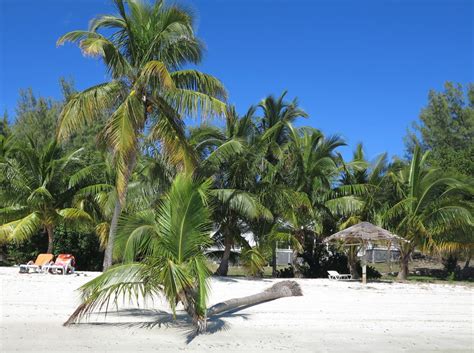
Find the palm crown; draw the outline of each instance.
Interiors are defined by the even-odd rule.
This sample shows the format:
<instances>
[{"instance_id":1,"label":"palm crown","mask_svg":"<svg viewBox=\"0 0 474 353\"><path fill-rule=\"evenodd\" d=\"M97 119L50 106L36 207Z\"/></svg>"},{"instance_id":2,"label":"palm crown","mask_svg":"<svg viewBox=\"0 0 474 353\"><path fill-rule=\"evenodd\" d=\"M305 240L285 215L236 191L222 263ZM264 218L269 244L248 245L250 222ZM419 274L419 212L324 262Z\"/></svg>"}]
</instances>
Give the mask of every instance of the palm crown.
<instances>
[{"instance_id":1,"label":"palm crown","mask_svg":"<svg viewBox=\"0 0 474 353\"><path fill-rule=\"evenodd\" d=\"M224 114L226 93L222 84L215 78L195 70L181 70L187 64L196 64L201 60L203 46L194 34L192 13L176 5L168 6L161 0L151 4L136 0L114 0L118 15L103 15L92 20L88 31L72 31L58 39L58 45L68 41L77 42L85 55L98 57L102 59L111 77L111 81L90 88L71 97L62 112L59 123L58 138L65 139L82 124L91 124L101 111L111 111L101 135L101 140L113 152L117 169L116 185L119 201L111 224L109 239L113 240L118 217L125 202L128 182L136 163L140 141L146 136L153 141L159 141L161 149L188 170L193 170L197 160L185 137L183 116L198 116L205 117L211 114ZM110 266L112 245L106 251L105 267ZM103 29L107 29L108 36L99 33Z\"/></svg>"},{"instance_id":2,"label":"palm crown","mask_svg":"<svg viewBox=\"0 0 474 353\"><path fill-rule=\"evenodd\" d=\"M75 190L64 177L64 174L72 173L78 166L78 155L81 151L77 150L65 156L62 155L62 150L54 140L40 149L31 139L27 145L14 147L10 153L14 154L16 158L6 158L0 165L7 178L8 187L0 195L4 204L9 206L0 209L0 222L4 223L0 228L0 239L22 241L36 234L40 229L44 229L48 235L49 241L47 253L52 253L53 245L54 227L64 220L82 220L91 221L90 216L80 208L66 207Z\"/></svg>"}]
</instances>

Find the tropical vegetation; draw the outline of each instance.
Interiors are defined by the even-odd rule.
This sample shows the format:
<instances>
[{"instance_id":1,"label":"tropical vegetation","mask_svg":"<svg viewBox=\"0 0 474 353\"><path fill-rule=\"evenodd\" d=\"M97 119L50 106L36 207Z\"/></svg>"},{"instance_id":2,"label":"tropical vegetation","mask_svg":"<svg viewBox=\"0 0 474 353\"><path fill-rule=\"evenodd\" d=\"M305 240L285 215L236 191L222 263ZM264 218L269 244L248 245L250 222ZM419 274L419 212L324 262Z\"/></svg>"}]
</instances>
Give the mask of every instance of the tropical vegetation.
<instances>
[{"instance_id":1,"label":"tropical vegetation","mask_svg":"<svg viewBox=\"0 0 474 353\"><path fill-rule=\"evenodd\" d=\"M194 68L202 58L203 43L196 37L193 14L185 8L160 1L114 0L116 15L102 15L92 20L88 29L70 32L60 37L57 43L76 42L84 55L100 58L105 66L110 80L80 92L76 91L72 82L61 80L63 99L57 101L38 97L30 89L21 93L14 123L5 114L0 125L0 242L6 257L21 254L23 244L35 245L38 238L47 239L47 247L36 246L36 252L58 253L55 244L75 242L69 234L79 234L89 255L91 243L96 246L94 269L102 266L103 274L81 287L83 302L69 320L74 321L121 295L133 300L159 294L165 296L174 313L178 304L182 304L200 331L206 326L208 287L212 261L216 261L215 275L226 276L236 253L241 252L237 260L250 276L262 276L265 266L271 266L273 276L324 276L323 264L348 266L355 278L359 274L358 247L343 248L327 247L322 242L325 237L362 221L368 221L387 229L407 240L400 244L400 280L408 279L410 258L417 252L445 257L464 258L468 266L474 245L473 216L472 142L474 137L473 85L467 89L448 83L444 93L430 92L428 103L414 129L407 136L407 154L402 158L385 154L370 160L359 143L350 159L342 157L341 148L347 144L340 136L330 136L315 128L302 126L308 116L296 99L288 100L288 93L270 95L251 107L236 107L228 104L226 88L218 79ZM290 247L293 253L288 269L277 269L278 247ZM211 123L210 117L220 119L218 123ZM185 124L193 118L199 124Z\"/></svg>"}]
</instances>

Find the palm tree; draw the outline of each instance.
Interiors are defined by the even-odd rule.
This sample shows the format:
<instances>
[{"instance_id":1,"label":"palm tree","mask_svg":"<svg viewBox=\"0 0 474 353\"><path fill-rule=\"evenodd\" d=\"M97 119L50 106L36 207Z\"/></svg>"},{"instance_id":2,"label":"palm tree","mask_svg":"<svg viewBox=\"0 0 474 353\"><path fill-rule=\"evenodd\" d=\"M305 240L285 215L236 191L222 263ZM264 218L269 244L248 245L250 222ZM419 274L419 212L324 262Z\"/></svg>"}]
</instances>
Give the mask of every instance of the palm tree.
<instances>
[{"instance_id":1,"label":"palm tree","mask_svg":"<svg viewBox=\"0 0 474 353\"><path fill-rule=\"evenodd\" d=\"M178 174L158 209L150 209L126 216L121 221L117 238L116 249L122 251L123 263L110 268L98 277L81 287L83 302L65 324L72 323L93 310L101 307L113 297L145 298L160 293L166 298L174 313L178 303L182 303L199 331L205 329L209 271L206 265L205 249L213 243L209 235L211 230L210 211L208 200L210 182L198 183L188 175Z\"/></svg>"},{"instance_id":2,"label":"palm tree","mask_svg":"<svg viewBox=\"0 0 474 353\"><path fill-rule=\"evenodd\" d=\"M80 208L68 207L73 197L75 189L69 185L68 178L78 166L80 150L64 155L62 150L55 141L48 142L41 150L33 140L29 140L28 144L24 146L17 146L10 152L11 156L0 162L0 166L6 178L6 186L0 195L1 200L4 207L0 211L0 239L8 241L24 241L43 229L48 237L48 244L47 253L53 253L54 229L60 223L66 221L91 221L89 214Z\"/></svg>"},{"instance_id":3,"label":"palm tree","mask_svg":"<svg viewBox=\"0 0 474 353\"><path fill-rule=\"evenodd\" d=\"M283 101L288 91L285 91L277 98L271 95L262 100L258 106L263 110L263 115L257 127L260 135L269 142L267 146L268 150L267 154L267 158L273 165L277 161L279 153L279 148L289 140L290 130L293 122L300 117L308 117L307 113L298 107L298 101L296 98L291 102Z\"/></svg>"},{"instance_id":4,"label":"palm tree","mask_svg":"<svg viewBox=\"0 0 474 353\"><path fill-rule=\"evenodd\" d=\"M72 31L58 39L58 46L67 41L77 42L85 55L102 58L112 81L97 85L71 96L62 111L58 132L58 136L62 141L84 124L92 124L102 111L111 112L103 130L101 139L114 156L117 172L116 185L118 196L110 226L109 239L104 258L104 270L112 264L112 252L118 219L125 204L128 183L135 166L140 142L145 132L152 141L160 140L161 149L173 157L174 162L181 163L186 170L191 171L196 163L196 159L186 140L182 117L200 115L205 117L211 114L223 114L225 107L226 91L220 82L213 77L195 70L180 70L188 63L197 64L201 60L203 44L195 37L193 27L194 19L190 12L176 5L169 6L163 1L156 1L152 4L137 0L113 0L119 15L103 15L92 20L88 31ZM99 33L105 29L106 35Z\"/></svg>"},{"instance_id":5,"label":"palm tree","mask_svg":"<svg viewBox=\"0 0 474 353\"><path fill-rule=\"evenodd\" d=\"M260 202L256 194L252 193L257 175L257 169L258 161L263 157L255 154L255 126L253 121L255 108L251 107L244 116L239 117L234 107L229 107L226 112L226 124L222 130L205 126L191 130L190 142L202 159L201 164L196 171L201 175L215 178L212 193L215 205L213 215L215 226L214 238L218 244L223 245L224 249L216 275L227 276L232 247L239 244L244 250L242 258L252 273L256 274L264 262L262 257L257 248L251 249L250 245L243 236L249 229L249 222L255 220L272 219L272 215Z\"/></svg>"},{"instance_id":6,"label":"palm tree","mask_svg":"<svg viewBox=\"0 0 474 353\"><path fill-rule=\"evenodd\" d=\"M352 161L346 163L341 156L340 161L342 172L337 186L332 190L328 192L325 206L330 210L332 215L338 219L339 225L339 229L342 230L359 223L365 221L377 223L378 211L384 207L384 201L382 187L385 180L385 172L387 168L387 154L385 153L379 156L371 163L367 160L363 150L363 144L358 144L354 152ZM357 255L360 249L360 246L355 245L343 248L348 260L349 269L353 279L359 279L359 274L357 270Z\"/></svg>"},{"instance_id":7,"label":"palm tree","mask_svg":"<svg viewBox=\"0 0 474 353\"><path fill-rule=\"evenodd\" d=\"M302 276L299 270L298 259L306 245L308 254L313 252L315 240L321 234L324 216L331 213L325 203L327 194L331 188L339 171L335 149L345 143L337 136L325 137L319 130L311 128L295 128L291 125L287 125L288 129L287 143L281 147L282 154L273 174L278 175L271 184L278 183L286 186L286 190L283 194L292 195L283 199L283 211L279 215L280 221L272 231L272 238L276 236L283 241L285 232L293 248L293 261L292 265L295 276Z\"/></svg>"},{"instance_id":8,"label":"palm tree","mask_svg":"<svg viewBox=\"0 0 474 353\"><path fill-rule=\"evenodd\" d=\"M409 271L409 260L413 250L418 246L428 250L433 247L452 231L461 228L468 227L472 228L472 206L462 200L466 195L472 197L472 187L438 169L430 168L427 163L428 152L422 154L421 149L417 144L414 150L411 163L397 171L393 171L389 174L393 179L397 193L398 201L385 212L385 222L399 235L409 241L400 244L401 257L400 264L401 268L398 278L406 281Z\"/></svg>"}]
</instances>

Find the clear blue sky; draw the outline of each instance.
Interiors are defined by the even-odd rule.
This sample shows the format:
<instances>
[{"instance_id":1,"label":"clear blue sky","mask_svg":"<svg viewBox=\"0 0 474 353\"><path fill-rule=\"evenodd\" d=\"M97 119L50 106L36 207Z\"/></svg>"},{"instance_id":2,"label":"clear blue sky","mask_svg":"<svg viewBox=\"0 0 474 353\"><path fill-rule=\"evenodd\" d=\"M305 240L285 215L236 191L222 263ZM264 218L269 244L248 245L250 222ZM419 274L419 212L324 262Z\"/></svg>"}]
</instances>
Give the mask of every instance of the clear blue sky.
<instances>
[{"instance_id":1,"label":"clear blue sky","mask_svg":"<svg viewBox=\"0 0 474 353\"><path fill-rule=\"evenodd\" d=\"M224 82L230 93L230 100L242 112L268 94L278 94L287 88L290 98L297 96L310 118L300 123L322 129L327 134L341 134L350 146L342 150L347 157L357 142L363 141L370 157L386 151L392 154L403 155L403 137L411 121L415 120L426 102L429 89L440 90L446 80L464 83L473 82L473 45L474 0L352 1L301 1L186 0L181 2L191 6L198 15L198 35L207 43L207 53L200 69L216 76ZM70 30L85 29L92 16L110 12L110 3L106 0L0 0L0 108L13 114L19 89L29 87L39 94L56 98L60 96L58 80L61 76L74 78L78 88L83 89L107 79L101 62L83 57L77 47L72 45L56 48L55 43L59 36Z\"/></svg>"}]
</instances>

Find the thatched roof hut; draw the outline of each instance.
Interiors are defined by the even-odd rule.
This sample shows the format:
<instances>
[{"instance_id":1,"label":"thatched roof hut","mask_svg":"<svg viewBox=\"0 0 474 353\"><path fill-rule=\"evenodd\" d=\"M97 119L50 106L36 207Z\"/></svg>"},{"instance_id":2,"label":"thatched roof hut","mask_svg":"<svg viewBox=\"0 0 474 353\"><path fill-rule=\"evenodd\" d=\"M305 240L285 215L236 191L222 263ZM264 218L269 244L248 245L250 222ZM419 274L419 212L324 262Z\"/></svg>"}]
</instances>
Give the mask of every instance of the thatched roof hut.
<instances>
[{"instance_id":1,"label":"thatched roof hut","mask_svg":"<svg viewBox=\"0 0 474 353\"><path fill-rule=\"evenodd\" d=\"M401 241L407 241L401 237L390 232L382 228L372 224L368 222L362 222L343 230L336 233L324 239L325 244L326 243L334 241L342 241L348 245L354 244L365 244L369 242L374 243L380 242L391 243L395 243Z\"/></svg>"},{"instance_id":2,"label":"thatched roof hut","mask_svg":"<svg viewBox=\"0 0 474 353\"><path fill-rule=\"evenodd\" d=\"M384 229L368 222L362 222L355 225L334 234L324 239L324 243L334 242L338 241L344 243L345 246L361 246L365 254L365 250L368 244L381 243L387 244L389 249L392 244L402 242L407 242L407 240ZM367 284L367 278L366 273L367 267L365 255L362 260L362 282Z\"/></svg>"}]
</instances>

